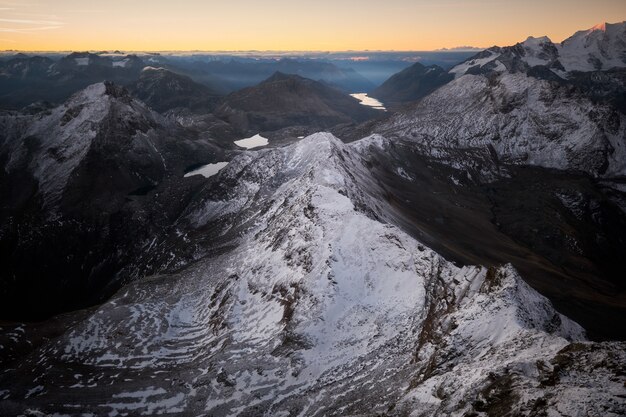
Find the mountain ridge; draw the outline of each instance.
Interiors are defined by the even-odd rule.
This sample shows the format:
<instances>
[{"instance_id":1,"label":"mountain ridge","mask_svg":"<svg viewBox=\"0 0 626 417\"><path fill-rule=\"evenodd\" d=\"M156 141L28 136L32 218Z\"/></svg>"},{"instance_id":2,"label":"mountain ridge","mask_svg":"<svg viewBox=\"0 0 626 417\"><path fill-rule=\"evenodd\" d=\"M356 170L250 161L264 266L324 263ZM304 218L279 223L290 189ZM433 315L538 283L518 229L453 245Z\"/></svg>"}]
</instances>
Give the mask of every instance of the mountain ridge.
<instances>
[{"instance_id":1,"label":"mountain ridge","mask_svg":"<svg viewBox=\"0 0 626 417\"><path fill-rule=\"evenodd\" d=\"M90 395L89 405L96 414L121 413L142 410L230 415L234 412L275 413L290 410L312 415L383 412L394 415L413 413L419 416L469 413L497 407L516 413L553 410L591 410L598 402L614 404L607 414L616 416L624 408L619 405L620 379L616 379L623 354L620 343L593 344L585 341L581 327L555 312L550 303L522 281L512 267L491 268L454 265L395 227L375 219L385 208L363 157L371 147L386 146L376 136L346 145L329 134L319 133L286 147L242 153L226 166L198 197L183 217L196 232L238 241L234 252L203 258L171 274L137 281L58 338L36 350L14 370L0 376L0 386L8 390L10 398L27 396L14 410L67 411L78 401L49 403L69 384ZM78 376L61 373L77 361L83 364ZM32 372L39 384L15 378L14 374ZM375 252L378 259L364 262L364 255ZM506 403L498 398L501 391L509 393ZM594 395L579 395L582 385ZM179 383L169 384L174 369ZM40 385L37 395L27 395Z\"/></svg>"}]
</instances>

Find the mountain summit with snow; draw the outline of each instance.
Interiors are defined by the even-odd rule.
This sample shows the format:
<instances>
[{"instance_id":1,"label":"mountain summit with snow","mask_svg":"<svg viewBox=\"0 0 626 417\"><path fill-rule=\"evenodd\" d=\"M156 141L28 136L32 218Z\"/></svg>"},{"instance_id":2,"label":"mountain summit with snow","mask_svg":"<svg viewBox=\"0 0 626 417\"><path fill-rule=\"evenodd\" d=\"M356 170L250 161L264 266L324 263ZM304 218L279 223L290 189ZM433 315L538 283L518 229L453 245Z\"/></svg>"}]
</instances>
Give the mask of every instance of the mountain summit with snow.
<instances>
[{"instance_id":1,"label":"mountain summit with snow","mask_svg":"<svg viewBox=\"0 0 626 417\"><path fill-rule=\"evenodd\" d=\"M525 41L510 47L493 47L474 56L450 71L458 76L483 70L489 70L500 72L506 69L510 70L522 66L532 67L543 66L548 68L558 76L567 79L572 72L585 72L626 67L626 22L612 24L604 23L597 25L590 29L579 31L559 44L555 44L547 37L530 37Z\"/></svg>"}]
</instances>

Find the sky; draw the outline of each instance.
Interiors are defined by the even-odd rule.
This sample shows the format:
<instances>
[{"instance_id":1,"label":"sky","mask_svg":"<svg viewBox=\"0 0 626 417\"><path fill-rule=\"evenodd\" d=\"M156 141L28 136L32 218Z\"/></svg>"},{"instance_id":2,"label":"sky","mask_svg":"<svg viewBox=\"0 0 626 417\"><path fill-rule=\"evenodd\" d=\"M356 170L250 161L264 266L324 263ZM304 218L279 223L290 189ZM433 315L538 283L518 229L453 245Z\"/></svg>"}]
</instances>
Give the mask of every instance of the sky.
<instances>
[{"instance_id":1,"label":"sky","mask_svg":"<svg viewBox=\"0 0 626 417\"><path fill-rule=\"evenodd\" d=\"M589 28L600 22L616 23L626 20L626 0L466 0L179 0L0 0L0 50L49 51L121 50L128 51L240 51L245 50L322 51L374 50L422 51L463 46L487 47L511 45L532 36L547 36L558 43L578 30Z\"/></svg>"}]
</instances>

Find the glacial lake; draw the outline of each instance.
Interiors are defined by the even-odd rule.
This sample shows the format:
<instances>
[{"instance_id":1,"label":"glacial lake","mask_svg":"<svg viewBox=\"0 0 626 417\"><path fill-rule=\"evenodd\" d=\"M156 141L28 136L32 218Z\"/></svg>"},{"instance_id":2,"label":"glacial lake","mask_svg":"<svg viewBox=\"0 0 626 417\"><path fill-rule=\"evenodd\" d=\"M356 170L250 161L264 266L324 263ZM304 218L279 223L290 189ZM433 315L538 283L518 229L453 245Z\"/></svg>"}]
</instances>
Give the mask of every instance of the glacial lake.
<instances>
[{"instance_id":1,"label":"glacial lake","mask_svg":"<svg viewBox=\"0 0 626 417\"><path fill-rule=\"evenodd\" d=\"M184 177L190 177L196 175L201 175L208 178L216 174L229 163L227 162L219 162L215 163L212 163L204 165L196 169L185 174Z\"/></svg>"},{"instance_id":2,"label":"glacial lake","mask_svg":"<svg viewBox=\"0 0 626 417\"><path fill-rule=\"evenodd\" d=\"M267 138L262 137L259 133L251 137L235 141L233 142L238 146L249 149L253 149L254 148L268 145L269 142Z\"/></svg>"},{"instance_id":3,"label":"glacial lake","mask_svg":"<svg viewBox=\"0 0 626 417\"><path fill-rule=\"evenodd\" d=\"M353 97L359 100L362 105L370 107L381 110L386 110L385 106L378 100L374 98L370 97L369 97L367 93L356 93L352 94L349 94Z\"/></svg>"}]
</instances>

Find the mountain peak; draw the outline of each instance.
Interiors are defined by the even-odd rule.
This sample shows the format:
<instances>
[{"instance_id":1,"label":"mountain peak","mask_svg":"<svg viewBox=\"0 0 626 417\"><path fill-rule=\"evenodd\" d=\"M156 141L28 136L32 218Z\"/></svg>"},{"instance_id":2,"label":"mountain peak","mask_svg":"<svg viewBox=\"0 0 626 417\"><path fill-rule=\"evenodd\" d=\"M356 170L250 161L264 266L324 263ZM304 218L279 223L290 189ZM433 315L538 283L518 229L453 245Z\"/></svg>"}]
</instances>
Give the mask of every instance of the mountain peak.
<instances>
[{"instance_id":1,"label":"mountain peak","mask_svg":"<svg viewBox=\"0 0 626 417\"><path fill-rule=\"evenodd\" d=\"M602 22L593 26L590 30L591 31L599 31L606 32L607 24L606 22Z\"/></svg>"},{"instance_id":2,"label":"mountain peak","mask_svg":"<svg viewBox=\"0 0 626 417\"><path fill-rule=\"evenodd\" d=\"M126 88L109 81L103 81L105 82L96 83L88 86L82 90L76 93L71 101L91 102L100 99L101 97L108 96L118 99L130 99L130 96Z\"/></svg>"},{"instance_id":3,"label":"mountain peak","mask_svg":"<svg viewBox=\"0 0 626 417\"><path fill-rule=\"evenodd\" d=\"M529 36L524 42L524 44L540 44L551 43L551 39L549 37L545 36L537 37Z\"/></svg>"},{"instance_id":4,"label":"mountain peak","mask_svg":"<svg viewBox=\"0 0 626 417\"><path fill-rule=\"evenodd\" d=\"M303 78L295 74L290 74L284 73L280 71L276 71L268 78L263 82L266 83L281 81L293 79L294 80L299 80L303 79Z\"/></svg>"}]
</instances>

